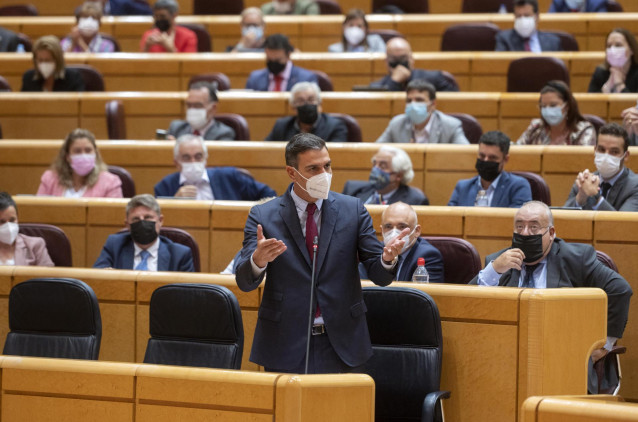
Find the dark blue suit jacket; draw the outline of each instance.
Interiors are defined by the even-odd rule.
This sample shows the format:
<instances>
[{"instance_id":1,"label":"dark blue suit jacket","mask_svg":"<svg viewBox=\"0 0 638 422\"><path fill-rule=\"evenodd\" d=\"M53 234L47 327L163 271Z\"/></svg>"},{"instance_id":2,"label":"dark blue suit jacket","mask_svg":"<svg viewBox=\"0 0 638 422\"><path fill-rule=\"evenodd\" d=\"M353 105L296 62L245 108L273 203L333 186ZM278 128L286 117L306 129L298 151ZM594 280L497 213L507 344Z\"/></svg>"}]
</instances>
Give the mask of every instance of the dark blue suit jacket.
<instances>
[{"instance_id":1,"label":"dark blue suit jacket","mask_svg":"<svg viewBox=\"0 0 638 422\"><path fill-rule=\"evenodd\" d=\"M233 167L213 167L207 169L213 194L215 200L238 200L255 201L267 197L272 197L276 196L276 192L268 186L257 181ZM174 196L181 186L179 183L180 173L176 172L167 176L155 185L154 190L155 197L170 197Z\"/></svg>"},{"instance_id":2,"label":"dark blue suit jacket","mask_svg":"<svg viewBox=\"0 0 638 422\"><path fill-rule=\"evenodd\" d=\"M344 122L340 119L325 113L321 113L319 118L310 132L328 142L348 142L348 131ZM278 119L270 133L265 139L267 141L287 141L300 132L299 128L295 125L297 116L289 116Z\"/></svg>"},{"instance_id":3,"label":"dark blue suit jacket","mask_svg":"<svg viewBox=\"0 0 638 422\"><path fill-rule=\"evenodd\" d=\"M109 0L110 9L109 14L113 16L132 15L152 15L153 13L151 8L147 1L143 0Z\"/></svg>"},{"instance_id":4,"label":"dark blue suit jacket","mask_svg":"<svg viewBox=\"0 0 638 422\"><path fill-rule=\"evenodd\" d=\"M251 72L246 84L245 88L257 91L268 91L269 81L268 69L265 68ZM312 72L306 69L292 65L291 74L285 90L290 91L295 84L299 82L313 82L318 83L316 75Z\"/></svg>"},{"instance_id":5,"label":"dark blue suit jacket","mask_svg":"<svg viewBox=\"0 0 638 422\"><path fill-rule=\"evenodd\" d=\"M526 202L532 200L531 189L528 181L522 177L503 171L499 180L498 185L493 195L491 207L520 207ZM478 183L478 175L470 179L459 180L456 185L448 206L474 206L477 194L479 190Z\"/></svg>"},{"instance_id":6,"label":"dark blue suit jacket","mask_svg":"<svg viewBox=\"0 0 638 422\"><path fill-rule=\"evenodd\" d=\"M412 205L429 205L429 199L420 190L406 185L400 185L396 192L389 199L388 204L392 204L398 202L403 202ZM343 194L353 196L358 198L365 203L368 198L373 194L374 189L368 181L348 180L345 184L342 192Z\"/></svg>"},{"instance_id":7,"label":"dark blue suit jacket","mask_svg":"<svg viewBox=\"0 0 638 422\"><path fill-rule=\"evenodd\" d=\"M305 356L312 266L295 205L290 192L291 184L284 195L265 203L252 207L246 223L243 247L236 275L237 284L242 291L252 291L262 283L264 273L255 281L253 277L250 259L256 248L256 226L261 223L265 237L282 240L288 249L267 265L265 285L253 342L250 360L266 367L280 369L292 369L300 365ZM331 345L343 361L350 366L359 366L370 358L372 351L365 313L366 307L362 297L360 277L357 267L359 261L363 262L373 282L380 285L389 285L395 275L384 268L381 262L383 246L376 237L370 215L358 199L330 191L328 199L323 201L316 268L316 298L320 306Z\"/></svg>"},{"instance_id":8,"label":"dark blue suit jacket","mask_svg":"<svg viewBox=\"0 0 638 422\"><path fill-rule=\"evenodd\" d=\"M515 30L511 29L509 30L502 30L497 33L495 51L525 51L524 40ZM563 51L562 44L560 38L553 34L538 31L538 36L542 51Z\"/></svg>"},{"instance_id":9,"label":"dark blue suit jacket","mask_svg":"<svg viewBox=\"0 0 638 422\"><path fill-rule=\"evenodd\" d=\"M405 91L407 85L410 81L420 79L424 80L430 83L435 87L437 92L444 91L459 91L458 85L447 79L441 71L417 69L413 69L410 78L402 84L392 80L389 74L385 76L381 79L370 84L371 87L384 87L389 91Z\"/></svg>"},{"instance_id":10,"label":"dark blue suit jacket","mask_svg":"<svg viewBox=\"0 0 638 422\"><path fill-rule=\"evenodd\" d=\"M607 12L607 4L606 0L586 0L585 12ZM571 12L565 0L553 0L549 10L550 13L557 12Z\"/></svg>"},{"instance_id":11,"label":"dark blue suit jacket","mask_svg":"<svg viewBox=\"0 0 638 422\"><path fill-rule=\"evenodd\" d=\"M133 269L134 257L134 243L129 232L110 235L93 267L98 268ZM160 236L161 241L160 243L157 266L159 271L172 271L193 272L194 268L192 254L190 248L180 244L173 242L164 236Z\"/></svg>"}]
</instances>

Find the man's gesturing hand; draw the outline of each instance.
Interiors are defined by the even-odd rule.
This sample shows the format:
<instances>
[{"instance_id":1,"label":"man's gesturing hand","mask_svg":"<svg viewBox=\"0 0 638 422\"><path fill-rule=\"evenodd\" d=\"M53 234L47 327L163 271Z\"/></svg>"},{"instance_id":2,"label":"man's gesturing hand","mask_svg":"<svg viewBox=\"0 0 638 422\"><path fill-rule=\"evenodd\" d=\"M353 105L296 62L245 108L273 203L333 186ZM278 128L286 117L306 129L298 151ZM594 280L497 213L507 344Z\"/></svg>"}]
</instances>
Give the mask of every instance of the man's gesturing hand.
<instances>
[{"instance_id":1,"label":"man's gesturing hand","mask_svg":"<svg viewBox=\"0 0 638 422\"><path fill-rule=\"evenodd\" d=\"M510 269L518 269L520 272L524 257L524 254L521 249L515 248L507 250L492 262L492 266L495 271L500 274L505 272Z\"/></svg>"},{"instance_id":2,"label":"man's gesturing hand","mask_svg":"<svg viewBox=\"0 0 638 422\"><path fill-rule=\"evenodd\" d=\"M264 237L262 225L257 224L257 247L252 256L254 264L261 268L265 267L268 263L273 261L277 257L284 252L287 248L283 241L273 238L267 239Z\"/></svg>"},{"instance_id":3,"label":"man's gesturing hand","mask_svg":"<svg viewBox=\"0 0 638 422\"><path fill-rule=\"evenodd\" d=\"M385 262L391 262L400 254L403 247L407 239L402 239L411 232L408 226L394 239L384 247L382 258Z\"/></svg>"}]
</instances>

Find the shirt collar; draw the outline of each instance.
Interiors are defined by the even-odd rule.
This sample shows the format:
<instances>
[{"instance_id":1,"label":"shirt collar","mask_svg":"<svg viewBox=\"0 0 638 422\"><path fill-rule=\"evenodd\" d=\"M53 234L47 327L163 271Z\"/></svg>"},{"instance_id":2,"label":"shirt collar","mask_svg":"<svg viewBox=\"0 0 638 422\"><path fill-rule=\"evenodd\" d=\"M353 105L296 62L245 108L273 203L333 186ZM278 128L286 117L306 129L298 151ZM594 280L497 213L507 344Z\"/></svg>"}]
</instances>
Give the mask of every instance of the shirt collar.
<instances>
[{"instance_id":1,"label":"shirt collar","mask_svg":"<svg viewBox=\"0 0 638 422\"><path fill-rule=\"evenodd\" d=\"M501 171L501 172L497 177L497 178L493 180L487 190L495 190L497 187L501 177L503 173L503 171ZM481 184L481 178L482 177L478 176L477 183L479 187L479 190L482 190L483 188Z\"/></svg>"},{"instance_id":2,"label":"shirt collar","mask_svg":"<svg viewBox=\"0 0 638 422\"><path fill-rule=\"evenodd\" d=\"M608 183L613 186L619 178L623 175L625 171L625 167L623 166L615 176L608 180L603 179L601 175L601 178L603 181Z\"/></svg>"},{"instance_id":3,"label":"shirt collar","mask_svg":"<svg viewBox=\"0 0 638 422\"><path fill-rule=\"evenodd\" d=\"M397 192L398 188L398 187L393 190L384 194L379 193L379 194L383 199L383 200L387 202L388 199L390 198Z\"/></svg>"},{"instance_id":4,"label":"shirt collar","mask_svg":"<svg viewBox=\"0 0 638 422\"><path fill-rule=\"evenodd\" d=\"M294 183L292 187L291 185L291 196L294 202L296 207L299 211L304 211L305 213L308 203L308 202L303 199L296 194L294 190ZM323 200L324 199L318 199L315 203L317 207L317 211L320 211L322 206Z\"/></svg>"},{"instance_id":5,"label":"shirt collar","mask_svg":"<svg viewBox=\"0 0 638 422\"><path fill-rule=\"evenodd\" d=\"M155 258L157 257L159 248L160 240L159 235L158 237L154 243L149 247L145 250L150 253L150 257ZM134 242L134 256L136 257L140 254L143 249L141 248Z\"/></svg>"},{"instance_id":6,"label":"shirt collar","mask_svg":"<svg viewBox=\"0 0 638 422\"><path fill-rule=\"evenodd\" d=\"M290 79L290 77L292 69L293 63L292 65L292 60L289 59L283 71L279 73L284 81L286 81ZM274 76L272 73L268 72L269 81L272 82L274 78ZM284 88L283 86L282 89Z\"/></svg>"}]
</instances>

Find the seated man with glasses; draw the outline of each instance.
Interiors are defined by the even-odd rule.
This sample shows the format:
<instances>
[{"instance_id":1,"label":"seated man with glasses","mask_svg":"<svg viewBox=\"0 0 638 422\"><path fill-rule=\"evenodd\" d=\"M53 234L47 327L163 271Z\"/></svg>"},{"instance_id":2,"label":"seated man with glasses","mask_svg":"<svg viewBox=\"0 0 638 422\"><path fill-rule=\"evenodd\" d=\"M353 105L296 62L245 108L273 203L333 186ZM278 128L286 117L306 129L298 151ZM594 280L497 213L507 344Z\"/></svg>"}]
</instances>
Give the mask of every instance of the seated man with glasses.
<instances>
[{"instance_id":1,"label":"seated man with glasses","mask_svg":"<svg viewBox=\"0 0 638 422\"><path fill-rule=\"evenodd\" d=\"M340 119L327 114L322 113L321 100L321 91L318 85L313 82L299 82L292 87L290 94L290 104L291 108L296 114L293 116L284 117L277 120L272 130L265 140L270 141L287 141L295 135L299 133L311 133L323 139L327 142L347 142L347 128L344 122Z\"/></svg>"},{"instance_id":2,"label":"seated man with glasses","mask_svg":"<svg viewBox=\"0 0 638 422\"><path fill-rule=\"evenodd\" d=\"M610 350L618 338L622 337L628 317L629 306L632 289L624 278L598 261L595 249L589 244L569 243L557 237L551 211L547 205L539 201L531 201L525 203L516 213L514 219L514 231L511 246L486 257L486 267L469 283L488 286L503 286L529 288L588 287L602 288L608 296L607 341L604 349ZM600 350L603 357L607 351Z\"/></svg>"}]
</instances>

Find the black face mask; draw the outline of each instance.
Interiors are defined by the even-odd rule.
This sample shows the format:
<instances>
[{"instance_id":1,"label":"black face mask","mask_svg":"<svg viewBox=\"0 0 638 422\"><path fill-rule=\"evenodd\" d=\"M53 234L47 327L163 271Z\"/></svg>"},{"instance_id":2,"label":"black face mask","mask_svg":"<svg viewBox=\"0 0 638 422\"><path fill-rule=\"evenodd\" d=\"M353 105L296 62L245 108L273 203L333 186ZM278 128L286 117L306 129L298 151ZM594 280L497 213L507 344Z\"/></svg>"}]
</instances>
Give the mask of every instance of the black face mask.
<instances>
[{"instance_id":1,"label":"black face mask","mask_svg":"<svg viewBox=\"0 0 638 422\"><path fill-rule=\"evenodd\" d=\"M400 65L404 67L409 69L409 61L407 60L395 60L393 61L389 61L388 64L393 69Z\"/></svg>"},{"instance_id":2,"label":"black face mask","mask_svg":"<svg viewBox=\"0 0 638 422\"><path fill-rule=\"evenodd\" d=\"M523 261L526 263L531 263L537 261L542 257L544 252L542 242L542 237L546 232L542 234L532 235L523 235L515 233L513 234L512 243L512 248L516 248L521 249L525 256Z\"/></svg>"},{"instance_id":3,"label":"black face mask","mask_svg":"<svg viewBox=\"0 0 638 422\"><path fill-rule=\"evenodd\" d=\"M148 220L140 220L130 224L130 233L133 240L137 243L141 245L145 245L149 244L153 242L157 239L158 235L156 228L156 222Z\"/></svg>"},{"instance_id":4,"label":"black face mask","mask_svg":"<svg viewBox=\"0 0 638 422\"><path fill-rule=\"evenodd\" d=\"M162 32L166 32L170 29L171 25L169 20L167 19L158 19L156 20L155 21L155 26Z\"/></svg>"},{"instance_id":5,"label":"black face mask","mask_svg":"<svg viewBox=\"0 0 638 422\"><path fill-rule=\"evenodd\" d=\"M281 73L285 68L286 67L286 63L281 63L277 61L272 60L268 60L266 64L267 64L268 71L274 75Z\"/></svg>"},{"instance_id":6,"label":"black face mask","mask_svg":"<svg viewBox=\"0 0 638 422\"><path fill-rule=\"evenodd\" d=\"M312 124L316 122L318 118L318 109L317 105L311 104L304 104L304 105L297 107L297 116L300 122L306 124Z\"/></svg>"},{"instance_id":7,"label":"black face mask","mask_svg":"<svg viewBox=\"0 0 638 422\"><path fill-rule=\"evenodd\" d=\"M486 181L491 182L499 176L500 172L499 167L500 163L496 162L488 161L484 161L477 158L475 167L480 177Z\"/></svg>"}]
</instances>

